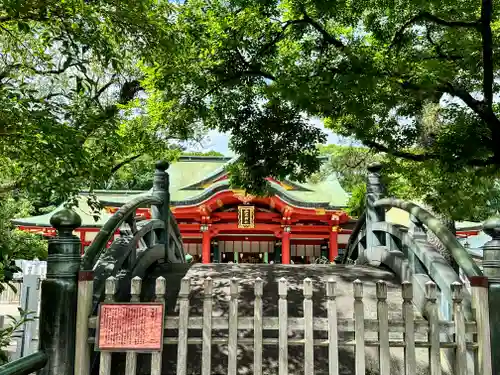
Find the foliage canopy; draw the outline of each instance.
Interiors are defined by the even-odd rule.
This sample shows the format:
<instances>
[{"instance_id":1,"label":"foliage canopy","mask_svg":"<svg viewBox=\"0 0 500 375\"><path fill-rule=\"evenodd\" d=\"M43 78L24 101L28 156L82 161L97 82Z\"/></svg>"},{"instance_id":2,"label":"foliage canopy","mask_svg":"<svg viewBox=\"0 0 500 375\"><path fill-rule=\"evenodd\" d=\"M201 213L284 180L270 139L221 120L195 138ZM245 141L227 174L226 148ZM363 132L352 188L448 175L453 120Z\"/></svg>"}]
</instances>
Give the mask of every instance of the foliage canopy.
<instances>
[{"instance_id":1,"label":"foliage canopy","mask_svg":"<svg viewBox=\"0 0 500 375\"><path fill-rule=\"evenodd\" d=\"M349 146L330 145L320 147L320 153L330 158L321 174L335 173L343 187L352 194L349 204L350 213L357 216L364 210L364 202L366 190L366 184L367 166L373 162L380 162L384 164L382 172L388 195L407 200L416 201L431 209L436 215L455 221L483 221L500 210L500 191L499 174L492 171L479 170L473 167L467 167L457 170L450 170L437 161L431 160L420 162L411 161L397 158L386 154L376 153L366 148Z\"/></svg>"},{"instance_id":2,"label":"foliage canopy","mask_svg":"<svg viewBox=\"0 0 500 375\"><path fill-rule=\"evenodd\" d=\"M468 166L500 166L500 122L494 98L500 88L493 78L498 77L498 59L493 58L498 51L500 23L498 9L493 9L491 0L481 2L448 0L382 2L378 0L349 1L291 0L277 2L248 0L216 1L193 0L176 7L176 25L180 32L176 45L178 53L168 54L157 48L154 65L144 67L151 105L158 111L155 118L179 121L202 121L212 127L233 133L233 148L247 154L246 164L269 165L271 174L285 173L272 159L276 154L290 157L295 171L310 172L316 167L307 156L313 152L313 143L321 140L314 128L289 117L305 115L323 118L326 125L341 135L354 137L370 148L412 161L438 161L458 169ZM274 141L270 147L254 147L256 142L246 129L257 139L279 139L283 128L266 125L270 117L279 118L288 135L293 134L294 155L286 154L288 144ZM247 126L249 122L263 125L256 128ZM250 120L241 122L241 112ZM178 107L174 119L171 110ZM424 121L427 117L437 121Z\"/></svg>"},{"instance_id":3,"label":"foliage canopy","mask_svg":"<svg viewBox=\"0 0 500 375\"><path fill-rule=\"evenodd\" d=\"M7 1L0 3L0 47L2 51L0 59L0 150L2 174L10 176L2 185L2 191L20 189L46 196L57 194L65 196L84 187L93 187L107 179L122 166L144 154L169 158L170 150L178 148L178 141L195 137L198 127L176 129L165 123L152 125L147 108L132 113L132 109L142 105L140 95L142 74L139 65L148 61L149 51L159 46L166 52L172 43L170 14L171 6L168 2L137 0L121 2L109 1Z\"/></svg>"}]
</instances>

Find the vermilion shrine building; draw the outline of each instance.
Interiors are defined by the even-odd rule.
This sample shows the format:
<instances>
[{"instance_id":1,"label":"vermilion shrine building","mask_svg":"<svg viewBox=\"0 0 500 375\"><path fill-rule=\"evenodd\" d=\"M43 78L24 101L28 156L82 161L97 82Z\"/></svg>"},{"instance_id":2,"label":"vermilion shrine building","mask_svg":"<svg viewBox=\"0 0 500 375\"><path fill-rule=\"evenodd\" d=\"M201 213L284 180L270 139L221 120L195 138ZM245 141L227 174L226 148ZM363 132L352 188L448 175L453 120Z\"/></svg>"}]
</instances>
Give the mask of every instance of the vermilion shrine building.
<instances>
[{"instance_id":1,"label":"vermilion shrine building","mask_svg":"<svg viewBox=\"0 0 500 375\"><path fill-rule=\"evenodd\" d=\"M310 263L322 255L332 260L345 248L355 221L346 214L345 209L349 197L334 176L319 182L298 183L287 179L280 181L268 178L272 193L269 197L255 197L247 194L242 190L231 189L225 167L232 159L225 157L182 157L169 167L170 181L171 208L181 231L186 252L206 263L214 262L291 263ZM129 200L141 194L149 194L144 191L96 191L98 198L105 207L97 223L92 216L83 191L77 211L82 218L82 227L77 230L84 247L88 246L112 213ZM53 213L14 221L23 230L39 232L50 237L54 233L48 222ZM149 218L149 209L139 209L137 214Z\"/></svg>"}]
</instances>

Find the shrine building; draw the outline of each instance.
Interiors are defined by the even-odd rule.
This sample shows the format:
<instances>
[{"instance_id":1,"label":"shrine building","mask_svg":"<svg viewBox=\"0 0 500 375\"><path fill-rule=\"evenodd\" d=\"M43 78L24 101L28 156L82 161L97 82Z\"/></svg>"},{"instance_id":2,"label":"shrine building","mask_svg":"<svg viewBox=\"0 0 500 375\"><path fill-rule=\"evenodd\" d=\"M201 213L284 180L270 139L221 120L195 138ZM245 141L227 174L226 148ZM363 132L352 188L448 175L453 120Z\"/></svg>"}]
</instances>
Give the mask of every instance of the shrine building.
<instances>
[{"instance_id":1,"label":"shrine building","mask_svg":"<svg viewBox=\"0 0 500 375\"><path fill-rule=\"evenodd\" d=\"M170 177L171 208L181 232L186 252L205 263L217 262L290 263L309 263L322 255L333 261L347 243L350 230L355 223L345 212L348 195L333 176L317 183L309 182L300 184L286 179L279 181L268 177L272 194L267 197L257 197L246 194L244 190L230 189L225 165L235 159L224 157L186 156L171 164L168 170ZM146 191L108 191L96 191L98 199L106 207L97 223L93 218L85 201L86 192L81 192L80 203L77 211L82 218L82 227L77 230L85 247L91 243L100 228L117 208L140 194L150 194ZM17 219L13 221L21 229L52 236L53 230L48 222L53 213L24 219ZM139 209L137 214L149 218L149 209Z\"/></svg>"},{"instance_id":2,"label":"shrine building","mask_svg":"<svg viewBox=\"0 0 500 375\"><path fill-rule=\"evenodd\" d=\"M195 260L205 263L234 262L269 263L312 263L321 255L332 261L343 252L356 221L345 212L349 195L341 186L334 175L318 182L299 183L286 179L279 181L268 177L271 193L269 197L258 197L246 194L244 190L232 189L229 185L228 175L225 166L235 160L227 157L197 156L183 156L168 168L170 180L171 209L177 221L183 240L186 253L191 254ZM86 192L82 192L76 210L82 219L82 227L75 231L82 241L82 252L93 240L102 226L119 207L141 194L151 194L147 191L124 191L103 190L94 192L104 207L99 219L95 221L86 202ZM20 229L51 236L55 233L49 222L52 213L13 221ZM138 209L137 215L150 219L150 210ZM55 210L63 209L63 204Z\"/></svg>"}]
</instances>

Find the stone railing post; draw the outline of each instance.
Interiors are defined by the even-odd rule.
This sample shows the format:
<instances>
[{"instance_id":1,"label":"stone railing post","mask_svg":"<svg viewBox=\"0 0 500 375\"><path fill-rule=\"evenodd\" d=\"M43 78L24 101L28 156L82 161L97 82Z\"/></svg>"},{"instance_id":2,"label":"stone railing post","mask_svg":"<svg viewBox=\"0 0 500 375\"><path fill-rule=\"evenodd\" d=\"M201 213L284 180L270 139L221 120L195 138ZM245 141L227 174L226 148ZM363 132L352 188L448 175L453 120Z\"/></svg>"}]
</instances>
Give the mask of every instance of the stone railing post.
<instances>
[{"instance_id":1,"label":"stone railing post","mask_svg":"<svg viewBox=\"0 0 500 375\"><path fill-rule=\"evenodd\" d=\"M496 353L500 347L500 216L496 216L491 218L484 222L483 227L483 231L493 238L483 245L483 270L484 276L488 278L489 286L489 307L491 348L492 353ZM493 374L500 374L500 355L494 355L492 359L492 364Z\"/></svg>"},{"instance_id":2,"label":"stone railing post","mask_svg":"<svg viewBox=\"0 0 500 375\"><path fill-rule=\"evenodd\" d=\"M164 258L165 262L169 260L169 244L170 240L169 236L170 216L170 211L169 177L167 170L169 167L169 163L165 161L157 161L156 165L153 183L153 195L163 200L163 204L160 206L153 205L151 209L153 219L159 219L165 222L165 228L159 241L165 246L164 251L165 251Z\"/></svg>"},{"instance_id":3,"label":"stone railing post","mask_svg":"<svg viewBox=\"0 0 500 375\"><path fill-rule=\"evenodd\" d=\"M368 168L367 188L366 197L366 242L367 247L365 251L365 256L363 257L363 261L367 261L369 264L377 266L381 263L383 252L381 246L385 245L385 239L383 234L375 234L372 229L374 223L385 221L385 209L382 207L374 207L374 202L384 197L384 188L381 179L382 164L378 163L372 163Z\"/></svg>"},{"instance_id":4,"label":"stone railing post","mask_svg":"<svg viewBox=\"0 0 500 375\"><path fill-rule=\"evenodd\" d=\"M39 327L39 334L40 350L45 352L49 358L47 364L37 375L49 375L74 374L74 366L77 305L77 294L78 276L81 259L80 251L81 245L79 237L73 235L73 231L82 225L80 215L69 209L63 209L52 216L50 220L51 225L57 230L57 236L49 240L46 278L42 283Z\"/></svg>"}]
</instances>

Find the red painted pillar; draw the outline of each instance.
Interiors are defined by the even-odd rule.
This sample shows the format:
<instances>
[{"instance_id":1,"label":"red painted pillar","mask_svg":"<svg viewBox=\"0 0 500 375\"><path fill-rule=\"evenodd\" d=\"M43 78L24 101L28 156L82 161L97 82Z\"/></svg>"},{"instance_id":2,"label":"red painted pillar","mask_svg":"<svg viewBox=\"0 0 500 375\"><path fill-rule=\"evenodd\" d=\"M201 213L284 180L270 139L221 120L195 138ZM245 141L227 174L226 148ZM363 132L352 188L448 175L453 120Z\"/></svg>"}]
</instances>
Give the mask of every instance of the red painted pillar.
<instances>
[{"instance_id":1,"label":"red painted pillar","mask_svg":"<svg viewBox=\"0 0 500 375\"><path fill-rule=\"evenodd\" d=\"M287 232L287 228L286 226L284 232L283 230L282 239L282 264L290 264L291 257L290 256L290 235L289 226Z\"/></svg>"},{"instance_id":2,"label":"red painted pillar","mask_svg":"<svg viewBox=\"0 0 500 375\"><path fill-rule=\"evenodd\" d=\"M211 235L209 230L207 230L202 232L202 263L205 264L211 263L211 251L210 247L211 241Z\"/></svg>"},{"instance_id":3,"label":"red painted pillar","mask_svg":"<svg viewBox=\"0 0 500 375\"><path fill-rule=\"evenodd\" d=\"M332 229L330 233L329 248L329 261L333 263L334 259L338 256L338 228L336 227L332 227Z\"/></svg>"}]
</instances>

